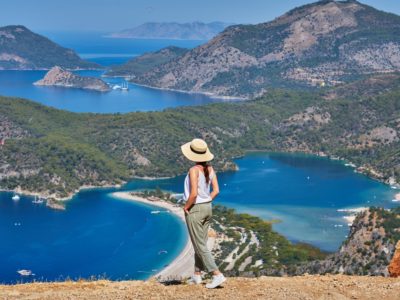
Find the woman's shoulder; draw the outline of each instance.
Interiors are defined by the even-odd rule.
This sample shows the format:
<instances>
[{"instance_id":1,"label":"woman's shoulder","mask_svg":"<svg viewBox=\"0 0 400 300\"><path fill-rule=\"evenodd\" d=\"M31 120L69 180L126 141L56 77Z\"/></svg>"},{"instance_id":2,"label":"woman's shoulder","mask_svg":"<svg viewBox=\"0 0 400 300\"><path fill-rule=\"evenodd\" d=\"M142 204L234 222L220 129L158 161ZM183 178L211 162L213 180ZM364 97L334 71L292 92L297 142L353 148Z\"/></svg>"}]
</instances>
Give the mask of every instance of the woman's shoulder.
<instances>
[{"instance_id":1,"label":"woman's shoulder","mask_svg":"<svg viewBox=\"0 0 400 300\"><path fill-rule=\"evenodd\" d=\"M189 169L188 174L193 174L198 175L199 172L199 168L195 166L193 166Z\"/></svg>"}]
</instances>

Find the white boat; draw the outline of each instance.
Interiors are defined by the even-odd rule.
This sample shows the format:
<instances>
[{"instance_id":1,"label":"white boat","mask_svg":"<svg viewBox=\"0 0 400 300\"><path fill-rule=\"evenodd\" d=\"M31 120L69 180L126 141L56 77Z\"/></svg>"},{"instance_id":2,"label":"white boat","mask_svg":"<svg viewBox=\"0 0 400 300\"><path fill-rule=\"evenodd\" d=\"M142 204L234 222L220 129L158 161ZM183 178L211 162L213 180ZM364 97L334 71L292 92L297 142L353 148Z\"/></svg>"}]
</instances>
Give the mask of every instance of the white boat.
<instances>
[{"instance_id":1,"label":"white boat","mask_svg":"<svg viewBox=\"0 0 400 300\"><path fill-rule=\"evenodd\" d=\"M35 198L32 202L32 203L37 204L41 204L45 201L41 198L38 198L36 195Z\"/></svg>"},{"instance_id":2,"label":"white boat","mask_svg":"<svg viewBox=\"0 0 400 300\"><path fill-rule=\"evenodd\" d=\"M29 276L33 275L32 276L36 274L33 274L31 270L20 269L22 270L18 270L17 273L18 273L22 276Z\"/></svg>"},{"instance_id":3,"label":"white boat","mask_svg":"<svg viewBox=\"0 0 400 300\"><path fill-rule=\"evenodd\" d=\"M114 90L121 90L122 88L123 87L119 85L115 85L111 88Z\"/></svg>"},{"instance_id":4,"label":"white boat","mask_svg":"<svg viewBox=\"0 0 400 300\"><path fill-rule=\"evenodd\" d=\"M158 214L162 211L157 210L155 211L151 211L151 214Z\"/></svg>"},{"instance_id":5,"label":"white boat","mask_svg":"<svg viewBox=\"0 0 400 300\"><path fill-rule=\"evenodd\" d=\"M20 200L20 196L18 194L14 194L12 198L12 200L16 201Z\"/></svg>"},{"instance_id":6,"label":"white boat","mask_svg":"<svg viewBox=\"0 0 400 300\"><path fill-rule=\"evenodd\" d=\"M129 87L127 82L126 82L122 84L121 89L121 90L125 91L129 91Z\"/></svg>"}]
</instances>

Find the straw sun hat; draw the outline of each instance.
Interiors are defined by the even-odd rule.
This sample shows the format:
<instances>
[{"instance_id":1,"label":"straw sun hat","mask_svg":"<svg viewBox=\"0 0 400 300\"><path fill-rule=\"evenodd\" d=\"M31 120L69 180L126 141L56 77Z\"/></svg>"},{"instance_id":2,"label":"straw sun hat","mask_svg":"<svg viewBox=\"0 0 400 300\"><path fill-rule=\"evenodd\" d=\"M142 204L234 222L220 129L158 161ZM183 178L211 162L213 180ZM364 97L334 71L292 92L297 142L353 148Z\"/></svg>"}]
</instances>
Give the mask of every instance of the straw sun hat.
<instances>
[{"instance_id":1,"label":"straw sun hat","mask_svg":"<svg viewBox=\"0 0 400 300\"><path fill-rule=\"evenodd\" d=\"M210 151L208 148L207 144L204 140L200 139L193 139L192 141L185 144L181 146L182 153L183 153L186 158L194 162L202 162L211 161L214 157L214 156Z\"/></svg>"}]
</instances>

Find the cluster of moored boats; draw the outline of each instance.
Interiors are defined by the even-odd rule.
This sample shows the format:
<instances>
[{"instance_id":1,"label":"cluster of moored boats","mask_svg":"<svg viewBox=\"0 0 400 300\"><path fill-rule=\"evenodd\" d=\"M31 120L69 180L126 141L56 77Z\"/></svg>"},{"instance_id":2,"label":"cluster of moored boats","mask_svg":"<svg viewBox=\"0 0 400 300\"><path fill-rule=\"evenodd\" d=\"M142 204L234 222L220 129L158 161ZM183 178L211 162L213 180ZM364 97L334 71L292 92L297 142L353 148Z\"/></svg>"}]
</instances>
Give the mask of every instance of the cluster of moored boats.
<instances>
[{"instance_id":1,"label":"cluster of moored boats","mask_svg":"<svg viewBox=\"0 0 400 300\"><path fill-rule=\"evenodd\" d=\"M43 202L47 199L45 199L41 197L35 196L33 201L31 202L35 204L40 204L45 203ZM15 193L12 197L13 202L14 201L18 201L20 200L20 196L19 195Z\"/></svg>"},{"instance_id":2,"label":"cluster of moored boats","mask_svg":"<svg viewBox=\"0 0 400 300\"><path fill-rule=\"evenodd\" d=\"M120 86L119 84L111 85L111 88L114 90L128 91L129 90L129 86L127 82L123 82Z\"/></svg>"}]
</instances>

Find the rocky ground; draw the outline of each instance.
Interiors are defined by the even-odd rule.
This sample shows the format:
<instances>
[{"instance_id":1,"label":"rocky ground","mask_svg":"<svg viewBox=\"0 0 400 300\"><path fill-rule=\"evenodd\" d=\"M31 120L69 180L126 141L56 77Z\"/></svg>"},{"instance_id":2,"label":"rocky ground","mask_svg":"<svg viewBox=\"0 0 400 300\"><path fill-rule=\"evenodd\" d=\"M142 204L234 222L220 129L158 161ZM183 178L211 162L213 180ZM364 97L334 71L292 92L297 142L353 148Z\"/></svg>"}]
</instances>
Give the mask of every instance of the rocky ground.
<instances>
[{"instance_id":1,"label":"rocky ground","mask_svg":"<svg viewBox=\"0 0 400 300\"><path fill-rule=\"evenodd\" d=\"M176 285L165 286L155 281L131 281L113 282L109 281L79 282L44 283L23 284L11 286L4 285L0 286L0 299L112 299L238 299L357 299L400 299L400 281L394 278L374 277L364 277L336 275L334 276L312 276L290 277L261 277L256 279L242 278L229 278L222 288L207 290L204 286Z\"/></svg>"},{"instance_id":2,"label":"rocky ground","mask_svg":"<svg viewBox=\"0 0 400 300\"><path fill-rule=\"evenodd\" d=\"M48 71L44 78L40 80L35 82L34 85L43 86L59 86L69 88L77 88L84 89L93 90L101 92L106 92L111 90L107 83L102 80L98 78L82 76L77 75L58 66L54 66L50 71Z\"/></svg>"}]
</instances>

